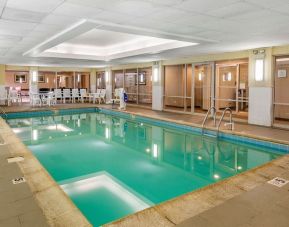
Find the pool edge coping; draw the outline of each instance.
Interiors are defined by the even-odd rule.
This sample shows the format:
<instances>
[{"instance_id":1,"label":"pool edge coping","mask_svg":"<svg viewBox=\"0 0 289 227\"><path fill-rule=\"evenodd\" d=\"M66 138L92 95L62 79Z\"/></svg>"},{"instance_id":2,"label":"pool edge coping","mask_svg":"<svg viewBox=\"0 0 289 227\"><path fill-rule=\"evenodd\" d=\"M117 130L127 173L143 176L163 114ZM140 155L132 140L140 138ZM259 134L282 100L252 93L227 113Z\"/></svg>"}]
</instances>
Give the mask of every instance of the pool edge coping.
<instances>
[{"instance_id":1,"label":"pool edge coping","mask_svg":"<svg viewBox=\"0 0 289 227\"><path fill-rule=\"evenodd\" d=\"M49 226L91 227L91 224L77 207L61 188L24 143L21 141L2 117L0 117L0 121L1 129L5 131L1 135L5 144L10 145L9 153L11 157L21 156L25 159L21 162L17 162L17 165L20 169L32 194L35 201L41 209ZM73 215L73 221L71 218Z\"/></svg>"}]
</instances>

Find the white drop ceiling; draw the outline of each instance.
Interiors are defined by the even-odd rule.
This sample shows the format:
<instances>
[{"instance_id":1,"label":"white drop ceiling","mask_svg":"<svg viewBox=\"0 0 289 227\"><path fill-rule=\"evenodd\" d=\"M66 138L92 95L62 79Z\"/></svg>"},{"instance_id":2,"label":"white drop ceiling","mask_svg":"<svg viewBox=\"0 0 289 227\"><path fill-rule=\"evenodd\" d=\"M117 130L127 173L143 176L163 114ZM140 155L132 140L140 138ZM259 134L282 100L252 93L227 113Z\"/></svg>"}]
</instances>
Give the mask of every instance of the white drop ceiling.
<instances>
[{"instance_id":1,"label":"white drop ceiling","mask_svg":"<svg viewBox=\"0 0 289 227\"><path fill-rule=\"evenodd\" d=\"M199 55L241 50L253 48L289 44L289 0L283 0L135 0L4 0L0 0L0 64L56 66L101 67L101 66L179 58ZM199 43L199 45L163 47L154 51L145 50L140 44L134 51L123 44L143 38L159 40L166 39L191 43ZM127 47L127 51L112 58L99 53L112 46L118 46ZM89 49L95 53L83 52L83 47ZM75 28L71 28L82 21L86 21Z\"/></svg>"}]
</instances>

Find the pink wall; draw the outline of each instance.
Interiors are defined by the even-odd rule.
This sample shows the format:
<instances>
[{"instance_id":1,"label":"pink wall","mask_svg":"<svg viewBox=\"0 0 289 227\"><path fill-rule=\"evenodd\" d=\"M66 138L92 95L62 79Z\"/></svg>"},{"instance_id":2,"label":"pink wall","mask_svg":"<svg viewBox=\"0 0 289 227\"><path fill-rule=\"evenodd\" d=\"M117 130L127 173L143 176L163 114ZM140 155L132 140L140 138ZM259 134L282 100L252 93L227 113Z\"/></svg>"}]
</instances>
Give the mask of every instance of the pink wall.
<instances>
[{"instance_id":1,"label":"pink wall","mask_svg":"<svg viewBox=\"0 0 289 227\"><path fill-rule=\"evenodd\" d=\"M22 90L29 89L29 72L10 71L6 71L5 81L5 85L9 86L10 87L16 87L21 86L21 88ZM15 83L14 79L14 75L17 74L27 74L27 79L26 83Z\"/></svg>"}]
</instances>

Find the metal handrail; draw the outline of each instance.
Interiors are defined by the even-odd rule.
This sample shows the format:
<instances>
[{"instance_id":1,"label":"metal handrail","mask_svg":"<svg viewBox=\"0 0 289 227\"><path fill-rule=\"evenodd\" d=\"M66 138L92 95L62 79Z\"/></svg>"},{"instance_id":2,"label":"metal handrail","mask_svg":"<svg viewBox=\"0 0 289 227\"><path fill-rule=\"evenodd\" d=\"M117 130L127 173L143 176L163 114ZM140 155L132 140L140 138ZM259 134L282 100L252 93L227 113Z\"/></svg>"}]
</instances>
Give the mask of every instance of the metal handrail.
<instances>
[{"instance_id":1,"label":"metal handrail","mask_svg":"<svg viewBox=\"0 0 289 227\"><path fill-rule=\"evenodd\" d=\"M4 108L0 107L0 113L4 115L5 117L6 120L7 118L7 113L2 109Z\"/></svg>"},{"instance_id":2,"label":"metal handrail","mask_svg":"<svg viewBox=\"0 0 289 227\"><path fill-rule=\"evenodd\" d=\"M229 111L230 115L230 121L229 123L231 127L230 128L232 131L233 129L233 125L232 116L232 112L231 108L227 107L228 108L225 108L220 119L219 124L218 122L217 132L217 136L218 136L220 125L221 127L221 124L226 112Z\"/></svg>"},{"instance_id":3,"label":"metal handrail","mask_svg":"<svg viewBox=\"0 0 289 227\"><path fill-rule=\"evenodd\" d=\"M215 107L210 107L207 112L202 124L202 133L203 135L204 128L210 112L211 112L212 108L214 110L213 115L214 122L214 126L216 126L216 113L217 111Z\"/></svg>"}]
</instances>

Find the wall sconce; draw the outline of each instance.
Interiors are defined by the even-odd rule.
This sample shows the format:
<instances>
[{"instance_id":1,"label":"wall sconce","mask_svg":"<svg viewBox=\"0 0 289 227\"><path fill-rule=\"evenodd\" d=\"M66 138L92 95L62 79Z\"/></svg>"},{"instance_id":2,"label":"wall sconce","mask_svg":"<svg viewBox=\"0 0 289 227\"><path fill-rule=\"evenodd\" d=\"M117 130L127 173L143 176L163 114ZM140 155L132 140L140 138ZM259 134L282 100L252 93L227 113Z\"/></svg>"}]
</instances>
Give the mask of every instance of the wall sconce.
<instances>
[{"instance_id":1,"label":"wall sconce","mask_svg":"<svg viewBox=\"0 0 289 227\"><path fill-rule=\"evenodd\" d=\"M201 81L202 79L202 73L200 71L198 75L198 80Z\"/></svg>"},{"instance_id":2,"label":"wall sconce","mask_svg":"<svg viewBox=\"0 0 289 227\"><path fill-rule=\"evenodd\" d=\"M79 73L77 79L78 83L79 83L81 79L81 75Z\"/></svg>"},{"instance_id":3,"label":"wall sconce","mask_svg":"<svg viewBox=\"0 0 289 227\"><path fill-rule=\"evenodd\" d=\"M32 82L37 82L37 71L32 71Z\"/></svg>"},{"instance_id":4,"label":"wall sconce","mask_svg":"<svg viewBox=\"0 0 289 227\"><path fill-rule=\"evenodd\" d=\"M263 81L264 79L264 59L256 59L255 62L255 81Z\"/></svg>"},{"instance_id":5,"label":"wall sconce","mask_svg":"<svg viewBox=\"0 0 289 227\"><path fill-rule=\"evenodd\" d=\"M223 81L231 81L232 79L232 73L230 72L226 73L224 73L223 76Z\"/></svg>"},{"instance_id":6,"label":"wall sconce","mask_svg":"<svg viewBox=\"0 0 289 227\"><path fill-rule=\"evenodd\" d=\"M158 82L159 78L159 71L158 67L155 67L153 70L153 80L154 82Z\"/></svg>"},{"instance_id":7,"label":"wall sconce","mask_svg":"<svg viewBox=\"0 0 289 227\"><path fill-rule=\"evenodd\" d=\"M141 73L139 78L139 82L142 83L144 83L144 75L145 74Z\"/></svg>"}]
</instances>

